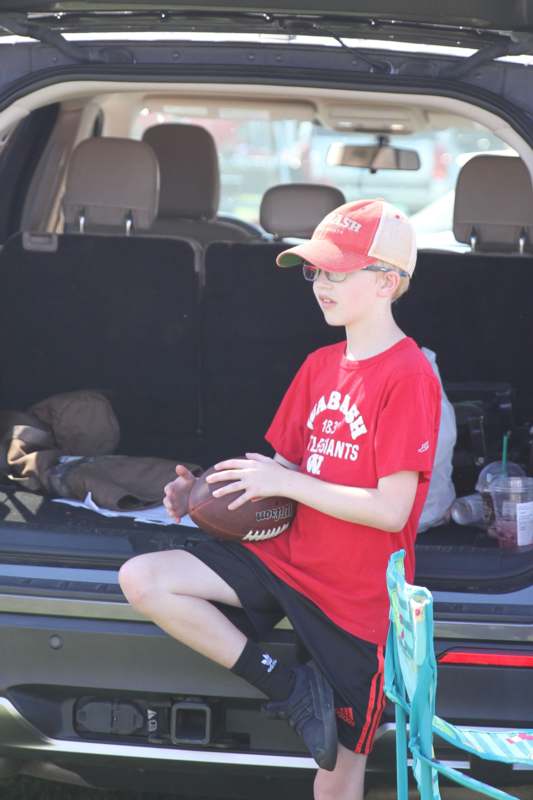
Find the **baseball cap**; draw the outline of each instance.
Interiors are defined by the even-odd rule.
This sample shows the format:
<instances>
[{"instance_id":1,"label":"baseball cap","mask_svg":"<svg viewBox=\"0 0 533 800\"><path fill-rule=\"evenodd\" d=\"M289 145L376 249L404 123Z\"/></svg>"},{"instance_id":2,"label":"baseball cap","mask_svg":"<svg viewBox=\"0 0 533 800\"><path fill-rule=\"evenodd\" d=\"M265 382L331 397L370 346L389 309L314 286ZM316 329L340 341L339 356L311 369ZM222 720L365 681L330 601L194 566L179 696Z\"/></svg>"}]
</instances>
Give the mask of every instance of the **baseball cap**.
<instances>
[{"instance_id":1,"label":"baseball cap","mask_svg":"<svg viewBox=\"0 0 533 800\"><path fill-rule=\"evenodd\" d=\"M407 217L398 209L384 200L364 199L343 204L327 214L315 229L310 240L284 251L277 256L276 263L281 267L292 267L307 261L318 268L333 272L355 271L379 261L383 261L400 268L413 275L417 253L415 231Z\"/></svg>"}]
</instances>

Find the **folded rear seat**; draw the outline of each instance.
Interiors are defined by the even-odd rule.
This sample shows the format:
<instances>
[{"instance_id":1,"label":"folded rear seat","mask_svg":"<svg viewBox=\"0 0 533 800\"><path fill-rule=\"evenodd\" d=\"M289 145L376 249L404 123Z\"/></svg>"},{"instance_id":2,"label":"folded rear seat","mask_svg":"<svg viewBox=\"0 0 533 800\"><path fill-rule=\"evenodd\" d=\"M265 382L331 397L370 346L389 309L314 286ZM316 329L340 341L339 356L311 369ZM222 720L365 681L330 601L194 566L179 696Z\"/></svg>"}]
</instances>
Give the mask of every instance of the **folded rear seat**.
<instances>
[{"instance_id":1,"label":"folded rear seat","mask_svg":"<svg viewBox=\"0 0 533 800\"><path fill-rule=\"evenodd\" d=\"M197 320L198 285L192 248L186 242L142 236L157 214L158 162L147 144L127 140L99 138L83 141L72 155L63 205L66 229L71 232L60 235L19 234L9 240L0 256L0 278L5 307L0 323L3 345L0 354L0 407L21 409L53 393L93 387L108 392L120 421L122 433L120 450L125 453L190 458L179 444L194 439L198 422L198 337Z\"/></svg>"},{"instance_id":2,"label":"folded rear seat","mask_svg":"<svg viewBox=\"0 0 533 800\"><path fill-rule=\"evenodd\" d=\"M436 352L444 382L485 381L511 383L516 393L514 405L519 421L533 420L533 371L530 366L533 343L533 192L529 174L524 163L517 157L482 155L473 158L465 164L458 179L454 212L454 233L458 241L470 243L472 251L465 254L419 251L412 287L393 307L398 324L421 345L425 345Z\"/></svg>"},{"instance_id":3,"label":"folded rear seat","mask_svg":"<svg viewBox=\"0 0 533 800\"><path fill-rule=\"evenodd\" d=\"M206 440L211 460L239 454L247 450L269 451L264 434L289 383L308 353L317 348L340 340L344 335L344 329L328 327L314 297L311 285L304 280L300 269L279 269L275 263L277 254L290 245L286 242L241 244L221 243L211 244L206 251L206 282L203 307L203 388ZM288 185L268 191L261 209L261 224L276 237L307 237L325 214L343 202L343 194L326 186ZM296 221L291 227L291 208Z\"/></svg>"}]
</instances>

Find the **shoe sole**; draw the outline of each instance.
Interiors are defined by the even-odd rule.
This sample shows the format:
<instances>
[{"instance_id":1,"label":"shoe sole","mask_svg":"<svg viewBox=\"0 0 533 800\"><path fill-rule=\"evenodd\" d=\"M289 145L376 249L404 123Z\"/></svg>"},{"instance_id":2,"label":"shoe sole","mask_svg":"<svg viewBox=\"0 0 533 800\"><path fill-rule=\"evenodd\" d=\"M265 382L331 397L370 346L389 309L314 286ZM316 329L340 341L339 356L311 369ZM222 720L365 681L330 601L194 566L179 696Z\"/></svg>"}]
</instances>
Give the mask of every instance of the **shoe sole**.
<instances>
[{"instance_id":1,"label":"shoe sole","mask_svg":"<svg viewBox=\"0 0 533 800\"><path fill-rule=\"evenodd\" d=\"M323 756L317 762L320 768L330 771L334 770L337 758L338 740L333 691L326 679L314 662L311 662L306 666L314 672L314 684L312 688L317 690L317 704L323 713L323 717L325 740L325 746Z\"/></svg>"}]
</instances>

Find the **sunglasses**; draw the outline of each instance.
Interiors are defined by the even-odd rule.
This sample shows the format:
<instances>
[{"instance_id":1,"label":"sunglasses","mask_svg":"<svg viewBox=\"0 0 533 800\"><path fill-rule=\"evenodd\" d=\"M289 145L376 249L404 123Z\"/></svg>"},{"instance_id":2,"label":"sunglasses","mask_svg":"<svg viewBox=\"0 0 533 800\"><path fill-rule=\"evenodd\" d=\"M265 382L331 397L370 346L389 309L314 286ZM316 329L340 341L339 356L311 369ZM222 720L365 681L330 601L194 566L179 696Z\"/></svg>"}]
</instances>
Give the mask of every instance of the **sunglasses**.
<instances>
[{"instance_id":1,"label":"sunglasses","mask_svg":"<svg viewBox=\"0 0 533 800\"><path fill-rule=\"evenodd\" d=\"M374 265L370 265L359 270L354 270L350 272L336 272L319 269L310 264L303 264L302 269L304 280L314 282L322 272L328 281L334 283L340 283L346 280L347 277L354 272L360 271L383 272L396 272L403 277L410 277L409 273L399 268L391 268Z\"/></svg>"}]
</instances>

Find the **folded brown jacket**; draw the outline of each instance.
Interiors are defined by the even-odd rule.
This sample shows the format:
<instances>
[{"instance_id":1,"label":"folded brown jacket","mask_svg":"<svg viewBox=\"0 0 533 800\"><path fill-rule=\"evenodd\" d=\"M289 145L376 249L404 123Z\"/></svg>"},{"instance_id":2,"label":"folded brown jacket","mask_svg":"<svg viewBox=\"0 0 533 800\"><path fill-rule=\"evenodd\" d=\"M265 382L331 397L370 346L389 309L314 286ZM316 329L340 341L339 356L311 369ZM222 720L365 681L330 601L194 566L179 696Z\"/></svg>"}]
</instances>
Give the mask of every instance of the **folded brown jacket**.
<instances>
[{"instance_id":1,"label":"folded brown jacket","mask_svg":"<svg viewBox=\"0 0 533 800\"><path fill-rule=\"evenodd\" d=\"M117 455L108 455L82 458L57 464L48 471L47 480L50 493L57 496L83 500L90 490L94 502L101 507L119 511L129 511L162 503L165 485L176 478L175 463L167 459L134 457Z\"/></svg>"},{"instance_id":2,"label":"folded brown jacket","mask_svg":"<svg viewBox=\"0 0 533 800\"><path fill-rule=\"evenodd\" d=\"M165 485L176 477L175 462L167 459L111 455L119 440L119 426L110 403L104 395L95 391L81 391L55 395L31 407L28 412L0 411L0 471L28 490L39 491L55 496L83 500L90 491L94 501L100 506L114 510L131 510L161 503ZM201 466L182 462L195 474L201 473Z\"/></svg>"},{"instance_id":3,"label":"folded brown jacket","mask_svg":"<svg viewBox=\"0 0 533 800\"><path fill-rule=\"evenodd\" d=\"M53 435L57 449L64 453L73 455L90 456L111 454L116 451L120 438L119 424L109 399L103 393L93 390L80 390L53 395L31 406L28 411L38 419Z\"/></svg>"},{"instance_id":4,"label":"folded brown jacket","mask_svg":"<svg viewBox=\"0 0 533 800\"><path fill-rule=\"evenodd\" d=\"M46 476L50 468L57 463L61 455L60 451L56 449L53 434L43 426L37 418L23 412L0 412L0 472L30 491L46 490Z\"/></svg>"}]
</instances>

